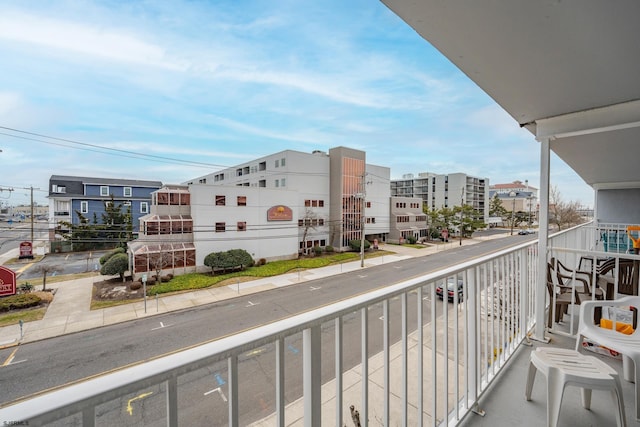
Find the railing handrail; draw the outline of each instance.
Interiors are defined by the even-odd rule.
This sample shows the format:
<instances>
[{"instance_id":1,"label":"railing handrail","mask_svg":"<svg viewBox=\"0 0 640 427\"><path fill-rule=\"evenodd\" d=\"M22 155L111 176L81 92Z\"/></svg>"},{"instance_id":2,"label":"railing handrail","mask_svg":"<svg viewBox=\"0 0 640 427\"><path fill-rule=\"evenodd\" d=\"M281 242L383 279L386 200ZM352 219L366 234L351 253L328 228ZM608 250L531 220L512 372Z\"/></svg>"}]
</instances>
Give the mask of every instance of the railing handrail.
<instances>
[{"instance_id":1,"label":"railing handrail","mask_svg":"<svg viewBox=\"0 0 640 427\"><path fill-rule=\"evenodd\" d=\"M0 409L0 419L12 420L23 419L28 414L30 420L43 423L54 421L65 416L81 412L89 405L94 406L107 402L133 389L139 389L168 380L250 350L354 312L429 283L434 283L491 261L519 251L535 244L535 240L518 244L472 260L467 261L359 295L245 331L218 339L116 371L49 391L26 400L20 400Z\"/></svg>"}]
</instances>

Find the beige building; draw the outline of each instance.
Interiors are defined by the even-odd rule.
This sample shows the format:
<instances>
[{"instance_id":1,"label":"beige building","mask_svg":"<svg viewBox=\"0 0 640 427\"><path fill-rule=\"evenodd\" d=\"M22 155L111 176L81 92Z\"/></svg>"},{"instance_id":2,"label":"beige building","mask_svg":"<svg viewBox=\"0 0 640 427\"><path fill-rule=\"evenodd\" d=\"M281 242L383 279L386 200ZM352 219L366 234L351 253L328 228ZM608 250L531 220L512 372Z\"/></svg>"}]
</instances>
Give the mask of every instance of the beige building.
<instances>
[{"instance_id":1,"label":"beige building","mask_svg":"<svg viewBox=\"0 0 640 427\"><path fill-rule=\"evenodd\" d=\"M391 197L390 204L390 228L388 241L391 243L401 244L413 238L417 241L428 236L427 216L423 213L422 208L423 200L419 197Z\"/></svg>"}]
</instances>

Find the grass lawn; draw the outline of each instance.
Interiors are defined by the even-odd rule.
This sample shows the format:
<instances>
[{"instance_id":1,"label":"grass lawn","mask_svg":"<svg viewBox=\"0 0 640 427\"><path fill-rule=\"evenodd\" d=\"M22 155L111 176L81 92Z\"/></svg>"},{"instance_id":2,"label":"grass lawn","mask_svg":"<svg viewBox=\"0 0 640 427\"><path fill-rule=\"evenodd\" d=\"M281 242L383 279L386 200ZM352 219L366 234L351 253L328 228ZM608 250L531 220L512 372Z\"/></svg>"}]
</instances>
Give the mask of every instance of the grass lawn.
<instances>
[{"instance_id":1,"label":"grass lawn","mask_svg":"<svg viewBox=\"0 0 640 427\"><path fill-rule=\"evenodd\" d=\"M43 318L46 312L46 306L41 308L37 308L5 313L0 315L0 327L16 324L21 320L25 322L40 320Z\"/></svg>"}]
</instances>

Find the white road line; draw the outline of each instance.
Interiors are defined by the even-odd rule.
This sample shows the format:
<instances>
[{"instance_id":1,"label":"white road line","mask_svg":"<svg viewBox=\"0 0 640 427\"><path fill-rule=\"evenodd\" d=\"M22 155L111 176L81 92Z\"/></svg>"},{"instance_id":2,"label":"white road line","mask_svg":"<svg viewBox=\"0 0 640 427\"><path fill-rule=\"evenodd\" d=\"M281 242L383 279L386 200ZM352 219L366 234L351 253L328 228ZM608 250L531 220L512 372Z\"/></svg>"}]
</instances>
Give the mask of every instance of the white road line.
<instances>
[{"instance_id":1,"label":"white road line","mask_svg":"<svg viewBox=\"0 0 640 427\"><path fill-rule=\"evenodd\" d=\"M223 401L226 402L228 400L220 388L219 386L218 388L205 392L204 395L206 396L215 392L218 392Z\"/></svg>"},{"instance_id":2,"label":"white road line","mask_svg":"<svg viewBox=\"0 0 640 427\"><path fill-rule=\"evenodd\" d=\"M255 305L259 305L261 303L254 303L250 301L248 301L248 305L244 306L246 307L250 307Z\"/></svg>"},{"instance_id":3,"label":"white road line","mask_svg":"<svg viewBox=\"0 0 640 427\"><path fill-rule=\"evenodd\" d=\"M165 326L163 322L160 322L160 327L153 328L151 329L152 331L165 328L172 326L172 324L166 325Z\"/></svg>"},{"instance_id":4,"label":"white road line","mask_svg":"<svg viewBox=\"0 0 640 427\"><path fill-rule=\"evenodd\" d=\"M310 286L310 291L313 291L321 289L321 287L316 287Z\"/></svg>"}]
</instances>

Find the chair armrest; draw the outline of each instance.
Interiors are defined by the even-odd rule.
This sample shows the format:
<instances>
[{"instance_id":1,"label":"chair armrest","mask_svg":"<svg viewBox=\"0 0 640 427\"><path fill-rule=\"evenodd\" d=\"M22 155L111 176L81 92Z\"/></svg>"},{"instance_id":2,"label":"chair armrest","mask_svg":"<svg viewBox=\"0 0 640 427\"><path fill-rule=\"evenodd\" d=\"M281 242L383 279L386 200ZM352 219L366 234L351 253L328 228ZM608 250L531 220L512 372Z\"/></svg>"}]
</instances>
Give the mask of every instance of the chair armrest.
<instances>
[{"instance_id":1,"label":"chair armrest","mask_svg":"<svg viewBox=\"0 0 640 427\"><path fill-rule=\"evenodd\" d=\"M617 307L632 306L640 309L640 297L636 296L629 296L613 300L590 300L582 302L580 306L580 317L579 322L581 326L583 324L588 325L594 325L593 319L596 307Z\"/></svg>"}]
</instances>

